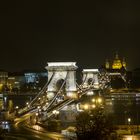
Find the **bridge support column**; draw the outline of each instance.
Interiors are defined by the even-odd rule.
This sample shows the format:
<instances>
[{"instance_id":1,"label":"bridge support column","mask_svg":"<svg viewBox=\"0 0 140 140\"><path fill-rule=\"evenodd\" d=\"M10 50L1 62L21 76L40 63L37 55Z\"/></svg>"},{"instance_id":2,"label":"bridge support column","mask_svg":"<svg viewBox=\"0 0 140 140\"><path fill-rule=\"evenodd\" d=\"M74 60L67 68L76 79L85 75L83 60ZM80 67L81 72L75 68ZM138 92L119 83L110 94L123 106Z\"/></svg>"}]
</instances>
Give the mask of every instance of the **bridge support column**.
<instances>
[{"instance_id":1,"label":"bridge support column","mask_svg":"<svg viewBox=\"0 0 140 140\"><path fill-rule=\"evenodd\" d=\"M98 77L99 72L98 69L83 69L83 86L88 87L86 86L92 85L96 88L100 87L99 86L99 82Z\"/></svg>"},{"instance_id":2,"label":"bridge support column","mask_svg":"<svg viewBox=\"0 0 140 140\"><path fill-rule=\"evenodd\" d=\"M53 63L48 63L48 66L46 68L48 71L48 80L50 80L51 76L54 74L53 78L51 80L49 85L48 86L47 95L49 99L53 98L55 94L59 91L60 88L64 81L65 83L63 88L63 92L65 92L66 96L71 98L75 98L77 96L76 93L77 90L76 85L76 71L77 67L75 62L51 62Z\"/></svg>"}]
</instances>

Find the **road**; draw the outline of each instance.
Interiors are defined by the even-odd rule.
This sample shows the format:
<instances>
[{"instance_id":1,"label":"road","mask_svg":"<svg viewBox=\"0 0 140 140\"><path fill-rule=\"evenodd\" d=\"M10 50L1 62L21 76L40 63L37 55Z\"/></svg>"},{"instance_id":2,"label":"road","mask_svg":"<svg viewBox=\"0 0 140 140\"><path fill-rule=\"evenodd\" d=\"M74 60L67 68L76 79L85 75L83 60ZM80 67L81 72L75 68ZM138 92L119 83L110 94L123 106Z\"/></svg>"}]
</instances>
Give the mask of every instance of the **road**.
<instances>
[{"instance_id":1,"label":"road","mask_svg":"<svg viewBox=\"0 0 140 140\"><path fill-rule=\"evenodd\" d=\"M46 132L43 128L37 125L31 126L26 127L28 126L24 123L18 123L10 125L10 130L7 134L6 132L2 138L0 138L0 139L9 140L66 140L66 138L64 138L61 134L57 133Z\"/></svg>"}]
</instances>

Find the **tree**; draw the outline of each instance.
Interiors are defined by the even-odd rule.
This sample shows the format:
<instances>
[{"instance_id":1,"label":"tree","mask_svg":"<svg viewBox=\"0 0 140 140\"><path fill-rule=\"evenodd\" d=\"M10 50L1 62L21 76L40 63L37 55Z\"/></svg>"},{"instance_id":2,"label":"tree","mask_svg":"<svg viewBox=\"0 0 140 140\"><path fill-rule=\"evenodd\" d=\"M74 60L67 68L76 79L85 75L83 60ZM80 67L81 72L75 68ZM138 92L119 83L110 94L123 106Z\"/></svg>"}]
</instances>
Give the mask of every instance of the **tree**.
<instances>
[{"instance_id":1,"label":"tree","mask_svg":"<svg viewBox=\"0 0 140 140\"><path fill-rule=\"evenodd\" d=\"M77 136L77 138L80 140L86 140L84 139L93 140L108 140L108 136L109 136L112 130L112 126L110 119L106 114L105 116L104 110L102 108L98 108L98 106L96 109L84 112L82 112L77 116L76 120L76 124L77 132L76 130Z\"/></svg>"}]
</instances>

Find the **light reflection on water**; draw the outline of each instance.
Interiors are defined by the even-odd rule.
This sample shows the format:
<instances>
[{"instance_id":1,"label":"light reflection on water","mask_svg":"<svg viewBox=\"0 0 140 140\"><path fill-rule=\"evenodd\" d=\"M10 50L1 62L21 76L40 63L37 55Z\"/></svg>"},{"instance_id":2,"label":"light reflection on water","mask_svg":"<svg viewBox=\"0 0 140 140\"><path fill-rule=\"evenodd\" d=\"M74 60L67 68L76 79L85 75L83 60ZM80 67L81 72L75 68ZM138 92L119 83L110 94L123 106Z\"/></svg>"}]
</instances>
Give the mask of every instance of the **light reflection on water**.
<instances>
[{"instance_id":1,"label":"light reflection on water","mask_svg":"<svg viewBox=\"0 0 140 140\"><path fill-rule=\"evenodd\" d=\"M131 124L137 125L135 124L140 124L140 98L136 96L134 96L135 94L130 95L130 94L128 95L125 93L122 95L121 96L116 94L117 95L112 95L108 98L107 98L106 102L107 100L107 107L113 115L114 117L114 123L116 124L123 125L128 124L128 118L131 118ZM113 96L113 101L112 99Z\"/></svg>"},{"instance_id":2,"label":"light reflection on water","mask_svg":"<svg viewBox=\"0 0 140 140\"><path fill-rule=\"evenodd\" d=\"M140 140L140 136L132 135L125 135L127 136L123 136L122 140Z\"/></svg>"}]
</instances>

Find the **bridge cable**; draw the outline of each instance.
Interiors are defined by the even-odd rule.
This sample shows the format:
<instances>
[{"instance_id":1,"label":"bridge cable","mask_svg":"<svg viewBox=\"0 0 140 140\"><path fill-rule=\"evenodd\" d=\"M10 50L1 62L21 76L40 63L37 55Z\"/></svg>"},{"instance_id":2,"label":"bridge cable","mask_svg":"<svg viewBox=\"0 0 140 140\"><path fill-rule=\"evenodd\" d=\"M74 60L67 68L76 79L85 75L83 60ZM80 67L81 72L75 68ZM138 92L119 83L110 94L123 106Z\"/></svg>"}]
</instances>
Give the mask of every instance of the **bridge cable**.
<instances>
[{"instance_id":1,"label":"bridge cable","mask_svg":"<svg viewBox=\"0 0 140 140\"><path fill-rule=\"evenodd\" d=\"M83 81L81 85L83 85L85 82L87 78L87 74L88 76L87 72L85 78Z\"/></svg>"},{"instance_id":2,"label":"bridge cable","mask_svg":"<svg viewBox=\"0 0 140 140\"><path fill-rule=\"evenodd\" d=\"M68 72L67 71L66 77L59 90L58 91L49 104L49 106L48 104L46 110L53 104L56 99L56 98L60 92L66 82L66 80L68 76Z\"/></svg>"},{"instance_id":3,"label":"bridge cable","mask_svg":"<svg viewBox=\"0 0 140 140\"><path fill-rule=\"evenodd\" d=\"M55 74L55 73L54 71L51 77L48 81L44 86L41 91L37 94L35 98L30 102L29 106L31 106L34 101L44 92L45 92L47 88Z\"/></svg>"}]
</instances>

